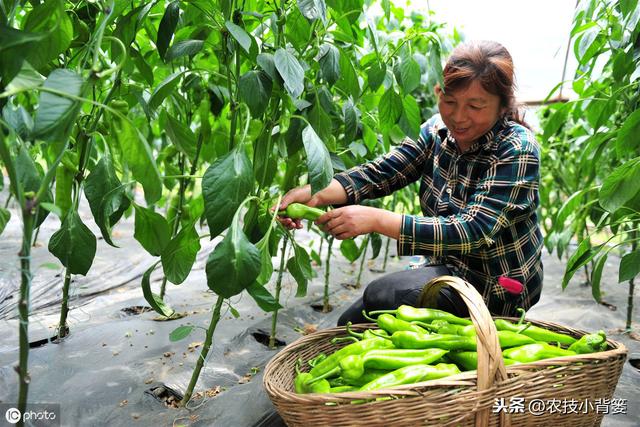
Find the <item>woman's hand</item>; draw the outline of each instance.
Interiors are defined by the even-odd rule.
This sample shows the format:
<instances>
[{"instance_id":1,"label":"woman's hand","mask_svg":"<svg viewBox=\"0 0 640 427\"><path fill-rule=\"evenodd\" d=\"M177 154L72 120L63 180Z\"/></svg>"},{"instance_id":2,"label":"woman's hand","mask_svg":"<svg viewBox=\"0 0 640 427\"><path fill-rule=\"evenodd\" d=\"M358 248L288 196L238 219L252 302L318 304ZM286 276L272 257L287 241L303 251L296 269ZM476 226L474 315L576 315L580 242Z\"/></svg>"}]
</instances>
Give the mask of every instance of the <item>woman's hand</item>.
<instances>
[{"instance_id":1,"label":"woman's hand","mask_svg":"<svg viewBox=\"0 0 640 427\"><path fill-rule=\"evenodd\" d=\"M395 239L399 238L402 215L382 209L372 207L356 205L352 205L332 210L321 216L316 222L324 230L340 240L351 238L364 234L375 232L382 234Z\"/></svg>"},{"instance_id":2,"label":"woman's hand","mask_svg":"<svg viewBox=\"0 0 640 427\"><path fill-rule=\"evenodd\" d=\"M313 207L317 206L317 201L311 195L311 189L310 185L307 185L299 187L293 188L284 195L280 203L280 206L274 206L272 209L284 210L290 203L302 203ZM289 230L296 229L300 229L303 227L301 219L293 219L282 216L278 216L278 219L283 226Z\"/></svg>"},{"instance_id":3,"label":"woman's hand","mask_svg":"<svg viewBox=\"0 0 640 427\"><path fill-rule=\"evenodd\" d=\"M353 205L332 210L321 216L316 222L322 229L340 240L348 239L359 235L374 232L377 228L377 215L379 209L365 206Z\"/></svg>"}]
</instances>

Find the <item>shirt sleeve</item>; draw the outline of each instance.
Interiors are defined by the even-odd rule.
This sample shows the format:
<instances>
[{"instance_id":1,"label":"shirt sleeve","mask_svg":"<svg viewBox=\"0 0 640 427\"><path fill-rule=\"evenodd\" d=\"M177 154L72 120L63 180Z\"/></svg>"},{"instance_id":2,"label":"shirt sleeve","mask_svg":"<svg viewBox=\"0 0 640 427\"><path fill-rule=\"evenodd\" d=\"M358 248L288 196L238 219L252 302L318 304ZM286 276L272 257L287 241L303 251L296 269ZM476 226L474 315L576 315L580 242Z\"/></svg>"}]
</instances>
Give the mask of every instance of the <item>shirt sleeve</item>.
<instances>
[{"instance_id":1,"label":"shirt sleeve","mask_svg":"<svg viewBox=\"0 0 640 427\"><path fill-rule=\"evenodd\" d=\"M337 174L333 176L345 189L347 196L347 204L356 204L366 199L371 199L385 196L418 180L421 176L425 161L432 156L433 135L432 126L436 119L431 119L423 125L417 142L407 137L403 142L388 153L372 161Z\"/></svg>"},{"instance_id":2,"label":"shirt sleeve","mask_svg":"<svg viewBox=\"0 0 640 427\"><path fill-rule=\"evenodd\" d=\"M467 254L481 247L491 247L495 242L495 238L501 231L519 221L530 217L537 207L538 203L539 169L539 154L536 145L531 143L524 145L518 144L490 166L464 210L457 215L430 217L407 215L403 216L398 246L398 255L428 255L441 256L449 254Z\"/></svg>"}]
</instances>

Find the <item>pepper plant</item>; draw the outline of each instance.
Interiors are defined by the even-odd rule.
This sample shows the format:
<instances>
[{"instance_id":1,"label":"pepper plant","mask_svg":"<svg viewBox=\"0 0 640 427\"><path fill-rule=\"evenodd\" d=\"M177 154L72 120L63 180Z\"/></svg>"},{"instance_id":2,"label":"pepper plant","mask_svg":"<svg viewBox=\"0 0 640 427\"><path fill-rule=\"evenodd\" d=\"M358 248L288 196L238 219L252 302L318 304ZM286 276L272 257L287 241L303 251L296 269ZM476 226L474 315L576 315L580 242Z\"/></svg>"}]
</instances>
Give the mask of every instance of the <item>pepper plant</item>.
<instances>
[{"instance_id":1,"label":"pepper plant","mask_svg":"<svg viewBox=\"0 0 640 427\"><path fill-rule=\"evenodd\" d=\"M217 239L206 265L207 286L217 295L203 348L182 403L188 403L211 345L222 307L229 298L246 290L264 311L275 311L282 306L267 288L273 272L272 260L286 235L291 255L284 265L297 283L297 296L304 296L312 272L309 253L278 226L271 208L286 190L307 182L315 193L325 187L335 173L384 153L406 136L417 138L420 124L431 114L434 103L431 88L441 76L441 58L455 43L432 18L411 15L383 0L383 15L375 18L366 13L372 2L361 0L202 1L60 0L28 1L7 0L0 2L0 90L2 163L9 175L10 193L23 216L24 242L20 257L22 276L20 307L20 408L25 408L27 395L29 255L34 233L50 211L61 220L59 228L48 240L48 249L65 267L58 337L65 337L72 275L88 273L96 255L97 237L78 214L86 202L104 243L117 247L112 231L124 216L134 216L134 238L155 260L142 277L142 295L153 309L169 319L179 317L164 300L167 282L180 286L190 274L203 238ZM157 269L164 277L159 290L151 289L151 274ZM9 209L0 208L0 233L9 220ZM184 338L193 328L181 326L170 338Z\"/></svg>"},{"instance_id":2,"label":"pepper plant","mask_svg":"<svg viewBox=\"0 0 640 427\"><path fill-rule=\"evenodd\" d=\"M544 172L541 185L541 199L544 216L551 220L544 223L546 231L545 243L550 251L555 249L560 257L567 251L573 238L577 239L578 247L570 255L562 283L563 289L580 268L592 265L588 271L593 296L598 303L602 301L601 282L602 272L611 251L620 255L618 282L629 282L626 329L631 330L633 307L634 279L640 271L640 252L638 248L638 228L640 224L640 141L638 137L640 126L640 13L637 0L602 1L598 0L585 0L578 3L571 33L574 53L579 65L571 84L578 97L565 103L554 103L543 109L541 115Z\"/></svg>"}]
</instances>

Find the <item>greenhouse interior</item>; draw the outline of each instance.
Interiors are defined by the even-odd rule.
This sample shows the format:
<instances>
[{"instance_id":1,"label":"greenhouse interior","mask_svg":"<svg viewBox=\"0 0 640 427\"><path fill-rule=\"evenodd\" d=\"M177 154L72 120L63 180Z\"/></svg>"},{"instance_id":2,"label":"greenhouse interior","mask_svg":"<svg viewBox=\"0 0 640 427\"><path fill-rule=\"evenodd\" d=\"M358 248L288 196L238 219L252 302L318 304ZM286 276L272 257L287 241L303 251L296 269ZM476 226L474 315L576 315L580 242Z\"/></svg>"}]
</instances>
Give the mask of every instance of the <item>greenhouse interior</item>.
<instances>
[{"instance_id":1,"label":"greenhouse interior","mask_svg":"<svg viewBox=\"0 0 640 427\"><path fill-rule=\"evenodd\" d=\"M0 426L177 426L266 427L297 426L640 426L640 333L635 283L640 279L640 11L639 0L510 1L418 0L0 0Z\"/></svg>"}]
</instances>

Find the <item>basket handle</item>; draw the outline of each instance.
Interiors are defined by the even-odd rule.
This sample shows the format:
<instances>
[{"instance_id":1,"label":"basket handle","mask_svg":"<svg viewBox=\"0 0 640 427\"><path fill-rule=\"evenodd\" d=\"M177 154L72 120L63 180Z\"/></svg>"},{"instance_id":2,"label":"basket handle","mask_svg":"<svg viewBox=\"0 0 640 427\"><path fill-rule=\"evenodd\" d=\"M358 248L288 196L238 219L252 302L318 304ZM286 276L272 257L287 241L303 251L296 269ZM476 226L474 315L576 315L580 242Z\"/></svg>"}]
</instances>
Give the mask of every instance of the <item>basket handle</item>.
<instances>
[{"instance_id":1,"label":"basket handle","mask_svg":"<svg viewBox=\"0 0 640 427\"><path fill-rule=\"evenodd\" d=\"M481 295L473 286L461 278L447 275L434 278L425 284L421 301L437 301L437 296L443 286L449 286L459 294L467 306L471 320L476 330L476 335L478 359L477 374L477 390L482 391L491 388L495 382L503 381L508 378L495 325ZM476 413L475 423L476 427L487 426L490 418L489 407ZM504 410L500 412L500 426L510 427L510 418Z\"/></svg>"}]
</instances>

